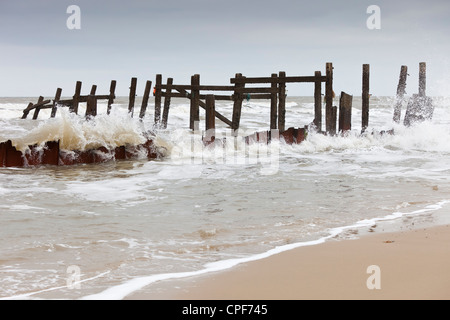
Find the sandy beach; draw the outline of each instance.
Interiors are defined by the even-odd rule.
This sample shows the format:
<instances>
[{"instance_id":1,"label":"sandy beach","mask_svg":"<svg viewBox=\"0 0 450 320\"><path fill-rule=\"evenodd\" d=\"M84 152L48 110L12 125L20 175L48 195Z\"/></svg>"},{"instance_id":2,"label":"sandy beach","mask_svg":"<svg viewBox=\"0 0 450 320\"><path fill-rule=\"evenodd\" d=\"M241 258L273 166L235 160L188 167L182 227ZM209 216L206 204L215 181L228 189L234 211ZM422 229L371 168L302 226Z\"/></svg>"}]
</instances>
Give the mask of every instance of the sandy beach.
<instances>
[{"instance_id":1,"label":"sandy beach","mask_svg":"<svg viewBox=\"0 0 450 320\"><path fill-rule=\"evenodd\" d=\"M187 279L157 283L127 297L127 299L202 300L256 300L260 299L281 300L320 299L356 299L360 300L373 299L401 299L416 300L435 299L446 300L450 298L450 225L423 228L390 233L375 233L362 236L358 239L340 240L333 240L317 245L299 248L278 254L265 259L243 264L229 270Z\"/></svg>"}]
</instances>

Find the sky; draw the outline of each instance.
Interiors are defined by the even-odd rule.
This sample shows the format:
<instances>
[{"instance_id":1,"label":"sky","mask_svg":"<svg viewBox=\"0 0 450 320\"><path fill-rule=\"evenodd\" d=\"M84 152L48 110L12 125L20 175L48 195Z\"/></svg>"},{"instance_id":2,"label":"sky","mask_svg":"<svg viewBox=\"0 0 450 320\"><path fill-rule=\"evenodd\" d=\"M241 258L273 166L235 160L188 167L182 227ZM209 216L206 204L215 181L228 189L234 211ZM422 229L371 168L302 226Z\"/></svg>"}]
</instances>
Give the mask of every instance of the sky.
<instances>
[{"instance_id":1,"label":"sky","mask_svg":"<svg viewBox=\"0 0 450 320\"><path fill-rule=\"evenodd\" d=\"M450 0L409 1L361 0L338 1L334 0L157 0L138 1L133 0L0 0L0 96L52 97L59 86L63 96L73 96L76 81L83 81L82 94L87 94L93 84L97 85L97 94L108 94L111 79L117 81L116 95L127 96L131 78L138 77L137 95L143 95L146 80L155 81L156 74L163 74L163 82L170 76L176 84L189 84L191 75L200 74L202 84L227 85L237 72L249 77L269 76L283 70L289 76L314 75L315 70L325 72L325 64L332 61L334 68L334 91L338 94L342 91L355 96L361 96L362 64L370 64L370 92L375 96L395 96L401 65L408 66L407 94L417 93L419 62L427 62L427 94L431 96L450 96ZM289 84L288 95L313 96L314 84ZM66 11L72 4L80 8L79 21L80 29L68 29L67 21L73 22L73 12ZM368 28L367 21L374 18L373 11L366 12L371 4L379 7L379 29Z\"/></svg>"}]
</instances>

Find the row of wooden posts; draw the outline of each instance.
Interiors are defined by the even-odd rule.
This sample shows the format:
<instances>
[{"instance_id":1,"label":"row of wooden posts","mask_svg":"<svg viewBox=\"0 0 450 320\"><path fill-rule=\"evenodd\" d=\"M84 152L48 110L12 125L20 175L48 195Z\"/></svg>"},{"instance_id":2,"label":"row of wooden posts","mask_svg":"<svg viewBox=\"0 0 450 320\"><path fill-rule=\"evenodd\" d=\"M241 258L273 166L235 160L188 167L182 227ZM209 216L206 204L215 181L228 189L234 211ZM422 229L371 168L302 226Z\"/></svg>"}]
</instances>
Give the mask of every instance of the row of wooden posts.
<instances>
[{"instance_id":1,"label":"row of wooden posts","mask_svg":"<svg viewBox=\"0 0 450 320\"><path fill-rule=\"evenodd\" d=\"M341 91L339 106L339 119L337 118L338 108L333 105L334 92L333 87L333 63L326 63L325 76L321 71L317 71L311 76L287 76L285 72L274 73L269 77L246 77L239 73L229 80L232 85L200 85L200 75L196 74L191 77L191 83L187 85L173 84L173 78L168 78L166 84L162 84L162 74L156 75L156 80L153 92L154 98L154 124L160 128L167 129L171 98L186 98L190 100L190 114L189 125L190 129L195 130L200 118L199 113L200 107L206 110L206 130L215 127L215 117L226 124L235 132L239 129L242 110L243 101L247 99L270 99L270 129L277 129L281 132L285 131L286 107L286 83L314 83L314 118L313 123L317 131L330 134L351 129L352 96ZM36 104L30 103L23 112L23 119L27 118L30 111L34 110L33 119L37 119L41 109L51 109L51 117L55 117L58 107L64 106L69 107L70 111L78 114L80 103L86 102L86 116L97 116L97 100L107 100L107 114L110 113L115 97L116 81L112 79L109 94L103 95L96 95L97 86L93 85L89 95L81 95L81 81L77 82L73 98L65 100L61 99L62 88L57 88L54 100L45 100L40 96ZM362 132L369 126L369 78L370 68L369 64L364 64L362 75ZM233 101L233 111L231 120L216 110L215 103L219 100ZM141 120L145 116L153 82L147 80L139 114ZM136 93L137 78L132 78L130 87L128 111L133 117ZM325 83L325 132L322 127L322 83ZM261 86L255 87L246 86L255 84Z\"/></svg>"}]
</instances>

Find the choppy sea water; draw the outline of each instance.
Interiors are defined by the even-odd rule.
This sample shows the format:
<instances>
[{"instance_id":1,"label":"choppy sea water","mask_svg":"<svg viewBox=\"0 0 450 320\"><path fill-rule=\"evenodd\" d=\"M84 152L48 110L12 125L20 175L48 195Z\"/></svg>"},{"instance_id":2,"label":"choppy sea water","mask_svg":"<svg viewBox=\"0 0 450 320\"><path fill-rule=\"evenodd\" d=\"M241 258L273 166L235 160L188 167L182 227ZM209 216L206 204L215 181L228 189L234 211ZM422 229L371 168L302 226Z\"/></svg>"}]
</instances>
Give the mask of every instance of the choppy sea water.
<instances>
[{"instance_id":1,"label":"choppy sea water","mask_svg":"<svg viewBox=\"0 0 450 320\"><path fill-rule=\"evenodd\" d=\"M153 161L142 159L61 167L0 168L0 298L49 299L111 298L120 299L144 286L166 279L183 277L228 268L241 262L260 258L301 245L311 245L339 237L353 237L359 233L448 223L450 219L450 99L434 97L435 107L434 120L407 128L392 122L394 99L390 97L371 97L370 128L361 136L361 99L355 96L353 103L353 130L345 136L327 136L311 132L301 145L287 145L283 143L245 145L231 137L229 128L218 120L216 136L226 138L226 146L205 149L200 142L203 132L189 132L189 101L181 99L172 100L167 130L155 130L155 142L167 156ZM153 129L153 111L150 107L143 122L126 114L127 98L118 98L110 116L101 115L89 122L60 109L55 119L48 119L49 111L42 111L38 121L19 119L31 98L0 98L0 142L10 139L21 149L32 143L60 139L63 149L85 149L105 145L137 144L143 141L142 131ZM268 129L270 102L251 100L244 103L240 135ZM287 97L286 127L303 127L314 119L313 97ZM218 101L216 109L231 119L232 103ZM105 113L106 105L99 104L99 113ZM394 128L395 135L379 133Z\"/></svg>"}]
</instances>

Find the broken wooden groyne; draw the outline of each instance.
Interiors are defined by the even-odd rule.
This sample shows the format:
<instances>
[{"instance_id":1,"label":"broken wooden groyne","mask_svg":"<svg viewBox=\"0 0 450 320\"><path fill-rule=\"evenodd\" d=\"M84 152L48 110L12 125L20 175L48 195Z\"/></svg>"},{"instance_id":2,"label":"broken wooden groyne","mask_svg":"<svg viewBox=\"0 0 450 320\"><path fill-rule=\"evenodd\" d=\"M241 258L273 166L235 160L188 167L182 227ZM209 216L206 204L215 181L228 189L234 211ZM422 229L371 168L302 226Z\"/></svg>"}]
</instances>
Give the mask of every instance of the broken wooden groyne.
<instances>
[{"instance_id":1,"label":"broken wooden groyne","mask_svg":"<svg viewBox=\"0 0 450 320\"><path fill-rule=\"evenodd\" d=\"M200 85L200 74L192 75L190 84L174 84L173 78L168 78L166 83L162 84L162 75L158 74L153 88L154 104L154 130L167 129L171 98L187 98L190 102L189 128L193 131L199 130L200 116L199 108L205 109L205 128L207 135L202 139L206 145L215 141L216 118L227 125L232 131L234 137L238 137L242 110L243 101L253 99L270 99L269 130L255 133L244 138L246 143L259 142L269 143L273 139L281 138L288 144L295 144L304 141L309 130L329 135L343 134L352 129L352 95L341 92L338 107L334 105L333 76L333 63L326 63L324 76L320 70L309 76L287 76L285 72L274 73L269 77L247 77L239 73L230 79L230 85ZM18 167L40 165L68 165L86 163L92 163L135 158L138 152L144 152L148 159L154 159L162 155L156 151L151 135L146 142L138 146L123 146L115 148L102 147L88 151L68 150L61 150L58 141L47 142L44 146L33 145L25 152L17 151L10 141L0 143L0 167ZM109 94L101 95L96 94L97 85L92 85L89 95L81 95L82 82L77 81L72 99L61 99L62 89L57 89L54 99L45 99L41 96L35 104L31 103L23 110L22 119L26 119L33 110L33 120L37 120L42 109L51 109L51 118L55 117L58 109L66 107L75 114L80 114L80 103L86 103L85 115L87 119L97 116L99 99L108 101L106 113L110 114L115 98L116 81L112 79ZM286 87L287 83L309 83L314 85L314 118L309 125L299 128L285 128L286 112ZM412 97L408 105L404 121L405 125L431 118L433 111L432 100L425 95L426 63L420 63L419 94ZM369 91L370 65L365 63L362 67L362 106L361 133L365 132L369 126L369 115L370 95ZM402 65L397 93L397 100L394 110L394 121L399 122L405 93L407 68ZM139 115L140 120L145 117L153 83L147 79ZM231 120L215 109L217 100L233 101L233 107ZM134 114L137 78L132 78L129 93L128 113L132 118ZM322 93L322 83L326 92ZM275 129L277 134L273 135Z\"/></svg>"}]
</instances>

